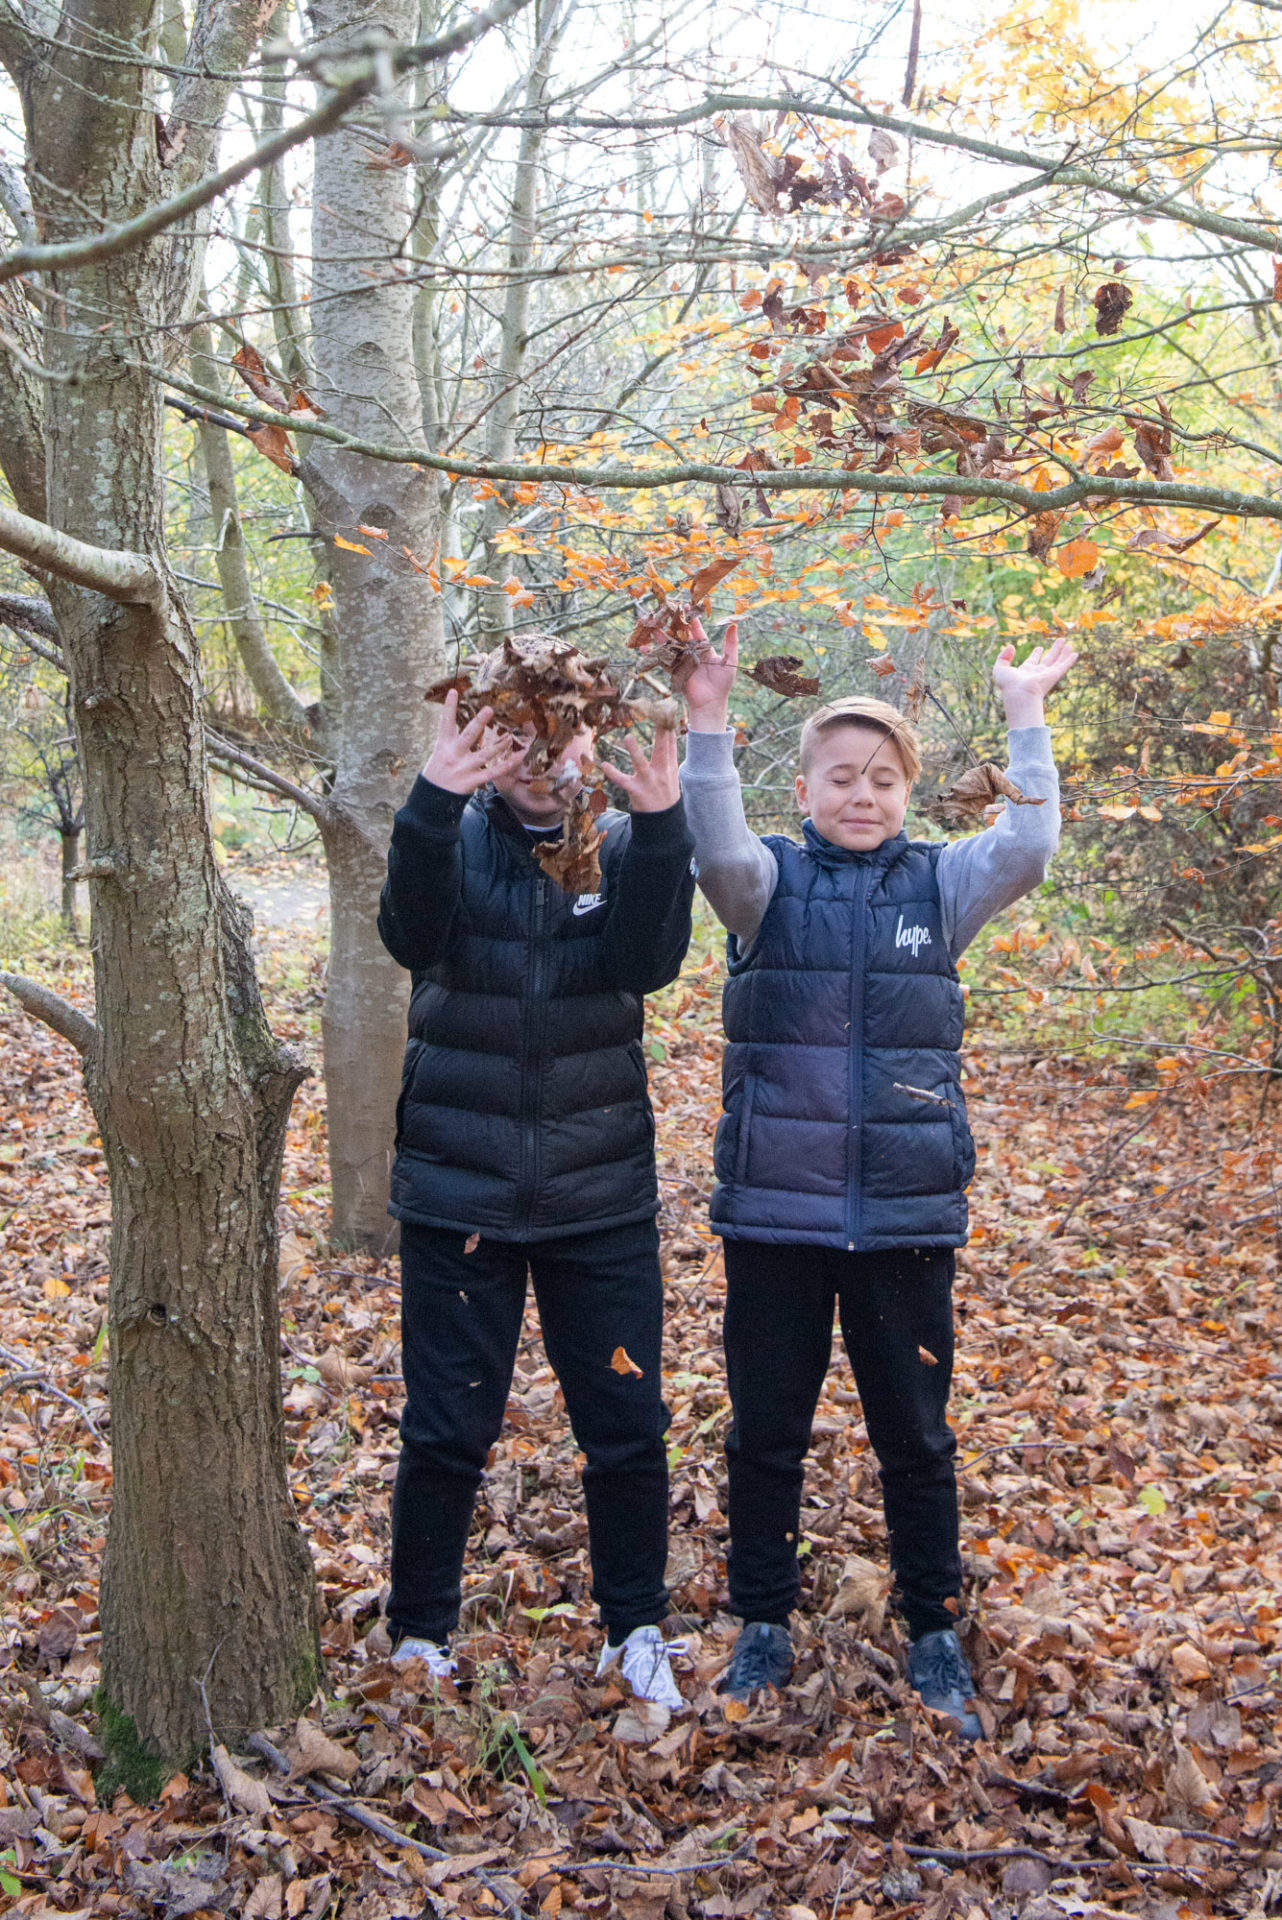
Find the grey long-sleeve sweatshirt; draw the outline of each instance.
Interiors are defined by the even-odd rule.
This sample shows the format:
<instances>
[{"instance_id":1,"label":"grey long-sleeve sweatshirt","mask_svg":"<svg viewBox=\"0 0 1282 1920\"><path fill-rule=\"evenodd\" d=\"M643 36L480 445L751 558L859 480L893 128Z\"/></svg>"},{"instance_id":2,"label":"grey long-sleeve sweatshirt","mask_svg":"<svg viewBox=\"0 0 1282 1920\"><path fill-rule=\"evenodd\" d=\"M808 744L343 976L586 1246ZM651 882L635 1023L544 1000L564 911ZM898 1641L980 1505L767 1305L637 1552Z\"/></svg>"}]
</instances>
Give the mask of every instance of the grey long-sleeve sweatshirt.
<instances>
[{"instance_id":1,"label":"grey long-sleeve sweatshirt","mask_svg":"<svg viewBox=\"0 0 1282 1920\"><path fill-rule=\"evenodd\" d=\"M957 959L990 918L1041 883L1058 842L1061 821L1058 778L1052 755L1049 727L1013 728L1008 734L1010 776L1025 796L1045 799L1043 806L1017 806L1009 801L991 826L968 837L947 842L939 861L938 879L944 928L952 957ZM733 757L733 731L719 734L690 732L681 777L688 825L694 836L699 885L721 921L745 949L758 932L777 882L778 868L770 849L749 829L744 812L739 778Z\"/></svg>"}]
</instances>

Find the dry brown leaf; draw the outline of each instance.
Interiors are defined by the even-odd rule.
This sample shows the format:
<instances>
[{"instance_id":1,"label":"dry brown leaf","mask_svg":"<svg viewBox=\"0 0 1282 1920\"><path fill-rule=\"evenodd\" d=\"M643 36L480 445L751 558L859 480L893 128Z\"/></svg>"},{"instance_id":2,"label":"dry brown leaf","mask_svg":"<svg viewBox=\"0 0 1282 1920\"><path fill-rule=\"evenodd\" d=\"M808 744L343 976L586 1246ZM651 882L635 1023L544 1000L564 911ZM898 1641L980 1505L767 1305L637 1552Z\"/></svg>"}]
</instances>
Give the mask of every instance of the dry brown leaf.
<instances>
[{"instance_id":1,"label":"dry brown leaf","mask_svg":"<svg viewBox=\"0 0 1282 1920\"><path fill-rule=\"evenodd\" d=\"M1189 1749L1177 1742L1175 1760L1165 1774L1164 1790L1167 1803L1174 1811L1205 1816L1215 1813L1222 1804Z\"/></svg>"},{"instance_id":2,"label":"dry brown leaf","mask_svg":"<svg viewBox=\"0 0 1282 1920\"><path fill-rule=\"evenodd\" d=\"M1190 1685L1209 1679L1211 1670L1205 1656L1200 1649L1185 1641L1173 1646L1171 1653L1171 1661L1183 1684Z\"/></svg>"},{"instance_id":3,"label":"dry brown leaf","mask_svg":"<svg viewBox=\"0 0 1282 1920\"><path fill-rule=\"evenodd\" d=\"M327 1347L317 1362L317 1370L325 1384L334 1392L345 1394L351 1392L369 1377L370 1369L352 1362L337 1347Z\"/></svg>"},{"instance_id":4,"label":"dry brown leaf","mask_svg":"<svg viewBox=\"0 0 1282 1920\"><path fill-rule=\"evenodd\" d=\"M619 1344L614 1351L609 1364L612 1370L621 1375L632 1375L639 1378L643 1377L643 1370L632 1360L623 1346Z\"/></svg>"},{"instance_id":5,"label":"dry brown leaf","mask_svg":"<svg viewBox=\"0 0 1282 1920\"><path fill-rule=\"evenodd\" d=\"M265 1873L254 1885L241 1911L244 1920L282 1920L284 1891L283 1873Z\"/></svg>"},{"instance_id":6,"label":"dry brown leaf","mask_svg":"<svg viewBox=\"0 0 1282 1920\"><path fill-rule=\"evenodd\" d=\"M292 443L288 434L281 426L273 424L246 427L246 435L261 454L283 471L294 476L298 470L298 463L293 452Z\"/></svg>"},{"instance_id":7,"label":"dry brown leaf","mask_svg":"<svg viewBox=\"0 0 1282 1920\"><path fill-rule=\"evenodd\" d=\"M278 1255L278 1269L281 1280L286 1281L292 1278L310 1257L310 1250L306 1243L294 1232L286 1232L280 1236Z\"/></svg>"},{"instance_id":8,"label":"dry brown leaf","mask_svg":"<svg viewBox=\"0 0 1282 1920\"><path fill-rule=\"evenodd\" d=\"M464 1877L504 1859L503 1849L490 1848L469 1854L460 1853L451 1855L448 1859L434 1862L426 1869L424 1884L432 1888L441 1886L452 1880Z\"/></svg>"},{"instance_id":9,"label":"dry brown leaf","mask_svg":"<svg viewBox=\"0 0 1282 1920\"><path fill-rule=\"evenodd\" d=\"M917 1349L920 1362L925 1365L934 1367L939 1364L937 1357L923 1345L919 1344Z\"/></svg>"},{"instance_id":10,"label":"dry brown leaf","mask_svg":"<svg viewBox=\"0 0 1282 1920\"><path fill-rule=\"evenodd\" d=\"M619 1712L613 1723L611 1731L614 1738L627 1744L648 1745L659 1738L667 1731L671 1721L671 1711L660 1703L637 1698Z\"/></svg>"},{"instance_id":11,"label":"dry brown leaf","mask_svg":"<svg viewBox=\"0 0 1282 1920\"><path fill-rule=\"evenodd\" d=\"M246 343L241 346L233 356L231 362L257 399L265 406L279 412L288 412L289 402L283 390L273 381L259 352L253 346Z\"/></svg>"},{"instance_id":12,"label":"dry brown leaf","mask_svg":"<svg viewBox=\"0 0 1282 1920\"><path fill-rule=\"evenodd\" d=\"M316 1773L328 1773L344 1780L351 1780L359 1770L360 1762L356 1754L332 1739L305 1717L301 1717L296 1723L285 1751L291 1763L290 1779Z\"/></svg>"},{"instance_id":13,"label":"dry brown leaf","mask_svg":"<svg viewBox=\"0 0 1282 1920\"><path fill-rule=\"evenodd\" d=\"M480 1236L479 1232L474 1231L466 1238L463 1250L465 1255L469 1255L475 1251L480 1243Z\"/></svg>"},{"instance_id":14,"label":"dry brown leaf","mask_svg":"<svg viewBox=\"0 0 1282 1920\"><path fill-rule=\"evenodd\" d=\"M725 128L725 137L734 163L750 199L759 211L770 214L777 211L778 181L773 164L763 152L761 137L747 118L741 116L727 121Z\"/></svg>"},{"instance_id":15,"label":"dry brown leaf","mask_svg":"<svg viewBox=\"0 0 1282 1920\"><path fill-rule=\"evenodd\" d=\"M1003 770L992 763L983 763L962 774L947 791L936 800L922 806L919 810L936 823L948 827L958 826L983 817L987 810L1005 798L1017 805L1044 805L1044 799L1025 796Z\"/></svg>"},{"instance_id":16,"label":"dry brown leaf","mask_svg":"<svg viewBox=\"0 0 1282 1920\"><path fill-rule=\"evenodd\" d=\"M1133 303L1133 294L1121 281L1110 281L1101 285L1095 292L1094 303L1096 310L1096 335L1107 336L1116 333L1120 328L1123 318Z\"/></svg>"},{"instance_id":17,"label":"dry brown leaf","mask_svg":"<svg viewBox=\"0 0 1282 1920\"><path fill-rule=\"evenodd\" d=\"M739 558L719 557L701 568L689 582L690 597L696 607L704 607L712 590L742 563Z\"/></svg>"},{"instance_id":18,"label":"dry brown leaf","mask_svg":"<svg viewBox=\"0 0 1282 1920\"><path fill-rule=\"evenodd\" d=\"M748 671L748 676L772 692L788 697L812 696L819 692L819 678L805 675L800 670L805 663L797 656L778 656L758 660Z\"/></svg>"},{"instance_id":19,"label":"dry brown leaf","mask_svg":"<svg viewBox=\"0 0 1282 1920\"><path fill-rule=\"evenodd\" d=\"M264 1783L250 1775L233 1761L225 1747L215 1743L212 1749L213 1764L223 1792L230 1801L244 1812L260 1817L268 1816L272 1809L271 1798Z\"/></svg>"},{"instance_id":20,"label":"dry brown leaf","mask_svg":"<svg viewBox=\"0 0 1282 1920\"><path fill-rule=\"evenodd\" d=\"M869 137L868 150L879 175L893 167L898 160L898 145L891 135L881 128L874 128Z\"/></svg>"},{"instance_id":21,"label":"dry brown leaf","mask_svg":"<svg viewBox=\"0 0 1282 1920\"><path fill-rule=\"evenodd\" d=\"M857 1554L850 1554L844 1561L834 1595L828 1609L829 1618L847 1618L855 1620L869 1636L875 1637L882 1629L892 1584L891 1577L886 1569Z\"/></svg>"},{"instance_id":22,"label":"dry brown leaf","mask_svg":"<svg viewBox=\"0 0 1282 1920\"><path fill-rule=\"evenodd\" d=\"M81 1618L73 1608L58 1606L41 1626L37 1639L37 1647L41 1657L47 1662L65 1659L74 1649L78 1641L81 1625Z\"/></svg>"},{"instance_id":23,"label":"dry brown leaf","mask_svg":"<svg viewBox=\"0 0 1282 1920\"><path fill-rule=\"evenodd\" d=\"M1144 528L1128 544L1128 551L1154 550L1162 549L1176 555L1183 555L1221 523L1218 518L1206 523L1194 533L1187 535L1170 534L1156 528Z\"/></svg>"}]
</instances>

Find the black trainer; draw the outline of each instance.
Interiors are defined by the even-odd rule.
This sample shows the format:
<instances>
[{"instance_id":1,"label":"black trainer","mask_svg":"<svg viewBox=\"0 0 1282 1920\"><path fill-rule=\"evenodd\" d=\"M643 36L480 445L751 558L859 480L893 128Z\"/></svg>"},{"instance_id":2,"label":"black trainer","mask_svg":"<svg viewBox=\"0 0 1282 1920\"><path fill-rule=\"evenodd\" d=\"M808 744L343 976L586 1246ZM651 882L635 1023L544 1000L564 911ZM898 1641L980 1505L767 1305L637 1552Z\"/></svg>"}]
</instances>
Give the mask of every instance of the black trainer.
<instances>
[{"instance_id":1,"label":"black trainer","mask_svg":"<svg viewBox=\"0 0 1282 1920\"><path fill-rule=\"evenodd\" d=\"M975 1688L969 1667L955 1632L951 1628L927 1633L911 1643L908 1652L908 1672L910 1681L925 1706L954 1720L962 1737L968 1740L983 1738L983 1725L970 1704L975 1696Z\"/></svg>"},{"instance_id":2,"label":"black trainer","mask_svg":"<svg viewBox=\"0 0 1282 1920\"><path fill-rule=\"evenodd\" d=\"M718 1685L719 1692L739 1701L747 1701L754 1692L770 1687L780 1690L787 1682L793 1669L794 1655L790 1633L784 1625L751 1621L744 1626L735 1644L729 1666Z\"/></svg>"}]
</instances>

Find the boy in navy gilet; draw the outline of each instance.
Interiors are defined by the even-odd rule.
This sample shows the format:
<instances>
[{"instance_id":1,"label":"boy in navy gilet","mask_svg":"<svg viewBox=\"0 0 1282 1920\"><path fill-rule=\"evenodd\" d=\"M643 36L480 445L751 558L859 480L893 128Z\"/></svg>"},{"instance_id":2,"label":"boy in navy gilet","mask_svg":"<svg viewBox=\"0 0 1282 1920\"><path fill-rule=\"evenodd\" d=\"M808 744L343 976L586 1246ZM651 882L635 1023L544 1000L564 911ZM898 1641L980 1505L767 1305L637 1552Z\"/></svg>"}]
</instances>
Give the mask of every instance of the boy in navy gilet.
<instances>
[{"instance_id":1,"label":"boy in navy gilet","mask_svg":"<svg viewBox=\"0 0 1282 1920\"><path fill-rule=\"evenodd\" d=\"M955 1632L961 1584L953 1435L945 1419L954 1350L951 1296L956 1248L964 1244L974 1155L959 1077L964 1004L954 962L987 920L1042 881L1059 832L1058 786L1042 702L1077 657L1064 639L1016 667L1011 646L999 654L993 676L1005 703L1013 781L1041 806L1010 805L986 831L952 843L909 841L902 826L921 755L913 728L885 702L851 697L817 710L803 729L796 792L805 838L754 836L746 825L726 714L738 656L733 626L721 657L709 650L685 686L691 726L682 781L702 889L729 932L723 1115L717 1133L711 1223L724 1240L727 1287L724 1338L733 1417L728 1450L731 1603L745 1622L722 1687L736 1699L787 1679L793 1660L787 1621L799 1595L798 1541L804 1464L837 1312L880 1470L897 1601L909 1633L909 1676L926 1704L949 1715L969 1739L981 1734L970 1673Z\"/></svg>"}]
</instances>

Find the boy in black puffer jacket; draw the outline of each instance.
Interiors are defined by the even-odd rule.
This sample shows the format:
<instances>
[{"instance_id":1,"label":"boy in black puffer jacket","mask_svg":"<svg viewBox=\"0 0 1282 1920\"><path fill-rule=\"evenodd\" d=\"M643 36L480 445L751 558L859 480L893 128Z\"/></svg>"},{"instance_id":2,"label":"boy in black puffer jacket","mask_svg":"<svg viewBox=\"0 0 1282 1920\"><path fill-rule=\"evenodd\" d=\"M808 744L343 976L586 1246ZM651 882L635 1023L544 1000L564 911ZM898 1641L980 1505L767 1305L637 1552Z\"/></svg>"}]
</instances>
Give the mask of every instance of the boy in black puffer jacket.
<instances>
[{"instance_id":1,"label":"boy in black puffer jacket","mask_svg":"<svg viewBox=\"0 0 1282 1920\"><path fill-rule=\"evenodd\" d=\"M1042 702L1077 657L1063 639L1018 667L1008 646L993 669L1006 708L1013 780L1035 805L1007 806L989 830L952 843L909 841L902 824L921 758L914 730L885 702L854 697L817 710L803 727L796 797L805 819L803 840L751 834L744 816L726 711L738 655L732 627L722 657L708 650L685 684L691 727L682 781L694 833L700 885L729 932L723 1117L717 1133L711 1224L724 1238L727 1288L724 1338L734 1422L728 1440L731 1603L746 1621L722 1688L738 1699L786 1679L793 1663L788 1620L800 1592L797 1554L804 1462L837 1314L880 1469L898 1604L909 1632L909 1675L925 1704L947 1713L970 1739L981 1733L971 1676L954 1629L962 1589L953 1436L945 1418L952 1366L954 1249L965 1243L973 1151L961 1088L962 994L954 961L990 917L1041 882L1059 833L1058 787Z\"/></svg>"},{"instance_id":2,"label":"boy in black puffer jacket","mask_svg":"<svg viewBox=\"0 0 1282 1920\"><path fill-rule=\"evenodd\" d=\"M673 732L659 732L649 759L629 740L634 772L610 774L631 798L631 815L604 814L598 891L570 896L540 869L531 846L559 832L560 807L524 764L527 744L489 730L489 707L459 731L454 693L448 695L433 753L395 821L378 927L387 950L414 975L408 1040L390 1208L401 1224L403 1370L407 1392L393 1510L391 1625L396 1660L422 1659L438 1677L453 1671L447 1642L458 1621L461 1571L476 1491L503 1418L531 1274L546 1347L586 1464L583 1476L596 1600L608 1635L600 1670L617 1661L637 1695L681 1707L658 1622L666 1615L667 1412L660 1385L662 1307L653 1126L642 1046L643 996L677 977L689 940L693 881ZM594 746L586 731L568 745L559 766L574 767ZM622 1347L638 1371L611 1368Z\"/></svg>"}]
</instances>

